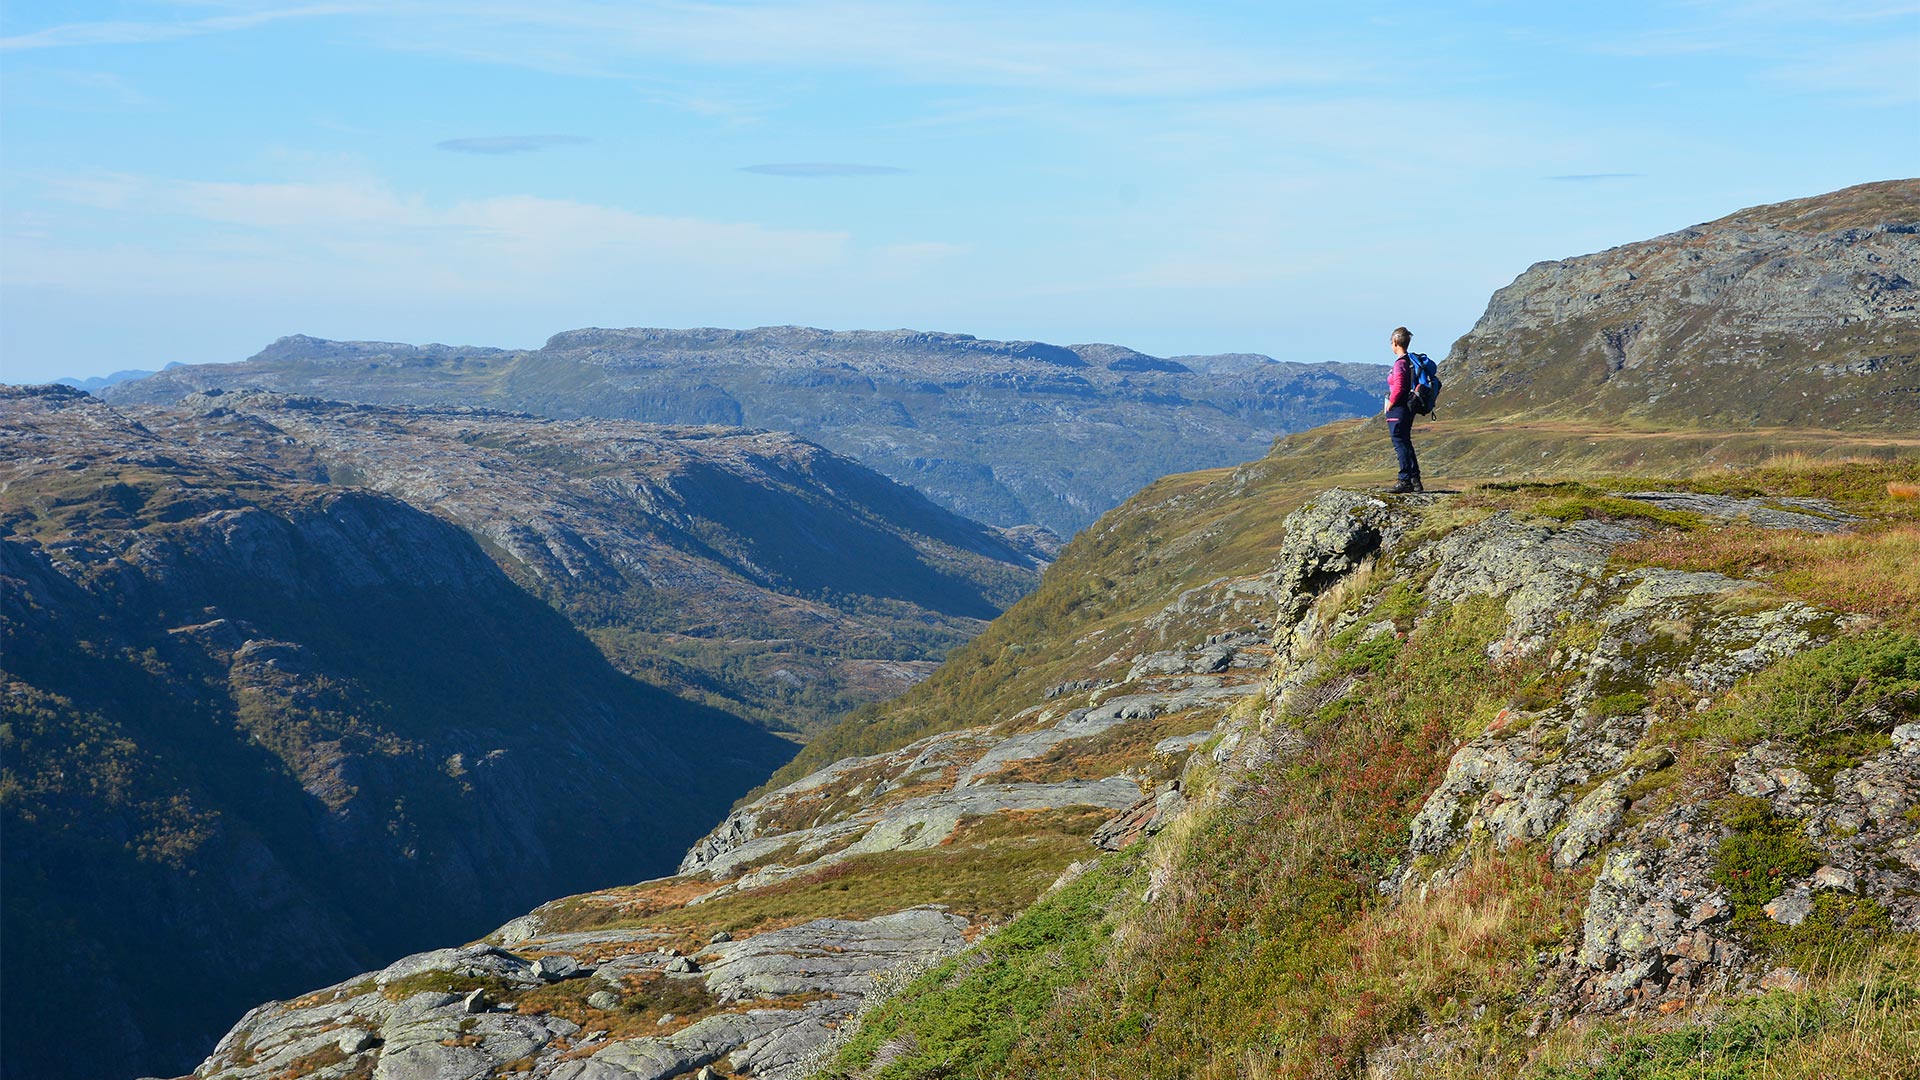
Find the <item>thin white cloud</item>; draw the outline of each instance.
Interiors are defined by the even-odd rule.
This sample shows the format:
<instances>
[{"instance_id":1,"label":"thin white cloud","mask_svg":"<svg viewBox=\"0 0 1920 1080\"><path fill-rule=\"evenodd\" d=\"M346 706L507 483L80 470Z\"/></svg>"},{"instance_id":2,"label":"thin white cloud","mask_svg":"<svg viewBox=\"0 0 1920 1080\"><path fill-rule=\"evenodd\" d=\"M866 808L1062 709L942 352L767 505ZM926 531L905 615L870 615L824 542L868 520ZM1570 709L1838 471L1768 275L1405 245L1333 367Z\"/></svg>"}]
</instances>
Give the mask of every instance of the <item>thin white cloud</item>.
<instances>
[{"instance_id":1,"label":"thin white cloud","mask_svg":"<svg viewBox=\"0 0 1920 1080\"><path fill-rule=\"evenodd\" d=\"M243 12L197 19L166 21L113 20L62 24L29 33L0 38L0 50L19 50L67 47L153 43L209 34L240 31L279 21L363 13L371 9L356 5L323 4Z\"/></svg>"},{"instance_id":2,"label":"thin white cloud","mask_svg":"<svg viewBox=\"0 0 1920 1080\"><path fill-rule=\"evenodd\" d=\"M7 284L97 288L105 285L145 292L170 292L188 285L214 294L228 289L239 295L415 295L475 299L521 294L560 295L583 289L604 290L610 282L641 289L695 281L717 289L745 279L818 272L847 261L848 234L649 214L577 201L520 195L442 202L400 193L379 182L357 180L317 183L238 183L109 176L63 182L51 193L58 199L153 223L172 219L195 223L194 240L184 248L143 248L128 240L109 248L56 245L17 248L5 266Z\"/></svg>"},{"instance_id":3,"label":"thin white cloud","mask_svg":"<svg viewBox=\"0 0 1920 1080\"><path fill-rule=\"evenodd\" d=\"M1305 42L1281 55L1230 39L1196 18L1082 3L1039 6L923 0L764 0L730 3L672 0L554 0L535 6L473 0L395 0L389 3L330 3L264 8L229 2L221 15L195 18L74 22L0 39L0 50L149 43L252 29L284 20L353 15L351 31L374 46L579 76L653 83L662 99L737 112L739 107L667 83L657 70L664 64L764 71L859 71L913 84L1032 90L1130 98L1213 94L1352 83L1365 77L1365 56L1339 56Z\"/></svg>"}]
</instances>

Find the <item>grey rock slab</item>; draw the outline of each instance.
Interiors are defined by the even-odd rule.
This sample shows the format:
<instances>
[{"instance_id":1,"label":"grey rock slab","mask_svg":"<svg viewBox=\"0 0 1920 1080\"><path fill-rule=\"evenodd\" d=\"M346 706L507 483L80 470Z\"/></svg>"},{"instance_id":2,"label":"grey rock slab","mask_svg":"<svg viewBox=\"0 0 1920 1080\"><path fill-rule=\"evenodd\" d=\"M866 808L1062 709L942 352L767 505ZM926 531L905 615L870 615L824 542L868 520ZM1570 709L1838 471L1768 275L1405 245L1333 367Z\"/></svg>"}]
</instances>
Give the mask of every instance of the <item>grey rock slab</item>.
<instances>
[{"instance_id":1,"label":"grey rock slab","mask_svg":"<svg viewBox=\"0 0 1920 1080\"><path fill-rule=\"evenodd\" d=\"M538 935L541 927L541 918L537 912L514 918L495 930L489 937L497 938L503 947L511 949Z\"/></svg>"},{"instance_id":2,"label":"grey rock slab","mask_svg":"<svg viewBox=\"0 0 1920 1080\"><path fill-rule=\"evenodd\" d=\"M1885 905L1897 930L1920 931L1920 839L1909 816L1920 803L1920 773L1913 756L1896 746L1833 776L1828 795L1788 809L1804 816L1807 835L1824 848L1829 877L1837 884L1842 875L1852 874L1857 893L1870 896ZM1775 797L1776 811L1783 804Z\"/></svg>"},{"instance_id":3,"label":"grey rock slab","mask_svg":"<svg viewBox=\"0 0 1920 1080\"><path fill-rule=\"evenodd\" d=\"M1608 842L1623 821L1628 804L1626 793L1631 784L1631 777L1617 776L1607 780L1576 803L1569 813L1567 827L1555 838L1552 848L1555 868L1565 869L1578 865Z\"/></svg>"},{"instance_id":4,"label":"grey rock slab","mask_svg":"<svg viewBox=\"0 0 1920 1080\"><path fill-rule=\"evenodd\" d=\"M1393 888L1443 882L1467 854L1461 843L1469 836L1483 832L1496 849L1544 837L1569 810L1565 790L1618 769L1640 737L1645 722L1623 718L1593 725L1546 714L1517 735L1491 731L1468 742L1455 752L1441 781L1409 825L1409 855L1431 859L1452 856L1454 862L1442 865L1433 882L1416 881L1419 875L1410 864ZM1589 855L1598 835L1611 830L1604 805L1596 800L1583 827L1579 858Z\"/></svg>"},{"instance_id":5,"label":"grey rock slab","mask_svg":"<svg viewBox=\"0 0 1920 1080\"><path fill-rule=\"evenodd\" d=\"M385 1045L375 1065L374 1080L476 1080L491 1073L494 1062L478 1047L446 1046L441 1043L459 1039L462 1033L456 1020L420 1020L385 1032Z\"/></svg>"},{"instance_id":6,"label":"grey rock slab","mask_svg":"<svg viewBox=\"0 0 1920 1080\"><path fill-rule=\"evenodd\" d=\"M1113 777L1097 781L1073 781L1045 784L984 784L927 796L888 808L859 841L846 850L846 855L932 848L948 837L964 818L983 816L1008 810L1037 810L1082 806L1123 808L1139 796L1139 786L1124 778Z\"/></svg>"},{"instance_id":7,"label":"grey rock slab","mask_svg":"<svg viewBox=\"0 0 1920 1080\"><path fill-rule=\"evenodd\" d=\"M1857 875L1848 870L1832 866L1821 866L1812 877L1811 882L1812 888L1846 892L1851 893L1857 891L1858 883Z\"/></svg>"},{"instance_id":8,"label":"grey rock slab","mask_svg":"<svg viewBox=\"0 0 1920 1080\"><path fill-rule=\"evenodd\" d=\"M767 1015L773 1010L762 1010L757 1013L726 1013L704 1018L669 1036L617 1041L595 1054L592 1061L626 1070L627 1076L641 1080L666 1080L719 1060L733 1050L770 1029L778 1021Z\"/></svg>"},{"instance_id":9,"label":"grey rock slab","mask_svg":"<svg viewBox=\"0 0 1920 1080\"><path fill-rule=\"evenodd\" d=\"M600 990L589 994L586 999L587 1004L593 1008L605 1012L611 1011L619 1006L620 999L618 995L608 990Z\"/></svg>"},{"instance_id":10,"label":"grey rock slab","mask_svg":"<svg viewBox=\"0 0 1920 1080\"><path fill-rule=\"evenodd\" d=\"M945 956L964 948L967 920L936 908L915 908L865 921L825 919L712 947L717 957L705 969L709 990L718 996L753 997L825 992L856 996L866 994L872 975L904 962Z\"/></svg>"},{"instance_id":11,"label":"grey rock slab","mask_svg":"<svg viewBox=\"0 0 1920 1080\"><path fill-rule=\"evenodd\" d=\"M407 996L384 1011L383 1019L397 1023L406 1023L449 1009L461 1003L463 999L461 995L436 991L425 991Z\"/></svg>"},{"instance_id":12,"label":"grey rock slab","mask_svg":"<svg viewBox=\"0 0 1920 1080\"><path fill-rule=\"evenodd\" d=\"M1123 850L1141 837L1155 835L1183 811L1187 804L1179 781L1173 781L1151 795L1145 796L1120 814L1099 826L1089 840L1094 846L1109 851Z\"/></svg>"},{"instance_id":13,"label":"grey rock slab","mask_svg":"<svg viewBox=\"0 0 1920 1080\"><path fill-rule=\"evenodd\" d=\"M935 734L888 753L840 760L734 810L725 820L694 844L680 864L678 874L706 873L715 877L729 877L741 867L787 844L793 833L770 835L766 820L778 810L783 818L795 805L829 797L832 788L850 774L875 770L889 777L891 784L898 784L916 774L972 761L982 749L998 740L975 729ZM736 854L739 849L761 840L760 846L750 853Z\"/></svg>"},{"instance_id":14,"label":"grey rock slab","mask_svg":"<svg viewBox=\"0 0 1920 1080\"><path fill-rule=\"evenodd\" d=\"M1122 808L1140 796L1139 787L1125 778L1112 777L1101 780L1051 783L981 784L879 806L832 824L754 841L709 859L702 869L719 877L735 872L753 859L793 844L803 853L858 835L858 840L806 865L816 866L866 853L926 849L939 845L967 817L985 816L1005 810L1034 810L1084 806ZM803 870L802 866L786 866L755 872L753 885L767 884ZM723 888L695 902L701 902L733 891Z\"/></svg>"},{"instance_id":15,"label":"grey rock slab","mask_svg":"<svg viewBox=\"0 0 1920 1080\"><path fill-rule=\"evenodd\" d=\"M375 985L384 986L393 981L428 972L447 972L467 976L491 976L521 981L530 981L529 965L527 961L504 950L490 945L481 944L454 948L434 950L411 955L393 963L374 975Z\"/></svg>"},{"instance_id":16,"label":"grey rock slab","mask_svg":"<svg viewBox=\"0 0 1920 1080\"><path fill-rule=\"evenodd\" d=\"M562 952L577 955L592 955L598 950L658 940L672 936L662 931L632 928L606 928L582 931L574 931L526 938L522 943L527 949L545 952Z\"/></svg>"},{"instance_id":17,"label":"grey rock slab","mask_svg":"<svg viewBox=\"0 0 1920 1080\"><path fill-rule=\"evenodd\" d=\"M1789 926L1799 926L1812 912L1812 894L1805 886L1796 886L1763 906L1762 910L1772 921Z\"/></svg>"},{"instance_id":18,"label":"grey rock slab","mask_svg":"<svg viewBox=\"0 0 1920 1080\"><path fill-rule=\"evenodd\" d=\"M1860 520L1821 500L1745 498L1673 491L1615 493L1620 497L1647 503L1669 510L1688 512L1723 520L1743 519L1759 527L1828 533L1843 531Z\"/></svg>"},{"instance_id":19,"label":"grey rock slab","mask_svg":"<svg viewBox=\"0 0 1920 1080\"><path fill-rule=\"evenodd\" d=\"M1676 679L1701 692L1719 693L1743 675L1825 642L1834 631L1835 616L1794 600L1746 611L1760 595L1748 600L1731 595L1754 587L1752 583L1713 573L1640 568L1607 580L1610 601L1601 615L1604 634L1587 661L1587 677L1594 681L1625 677L1647 687L1666 679Z\"/></svg>"},{"instance_id":20,"label":"grey rock slab","mask_svg":"<svg viewBox=\"0 0 1920 1080\"><path fill-rule=\"evenodd\" d=\"M563 954L539 957L531 965L531 974L537 978L550 982L558 982L582 973L582 965L573 957Z\"/></svg>"},{"instance_id":21,"label":"grey rock slab","mask_svg":"<svg viewBox=\"0 0 1920 1080\"><path fill-rule=\"evenodd\" d=\"M1710 968L1725 974L1735 971L1747 956L1742 942L1728 931L1729 901L1712 881L1723 830L1697 806L1682 806L1632 828L1605 856L1588 897L1582 920L1582 939L1572 961L1576 968L1585 970L1593 1008L1618 1010L1645 993L1665 994L1700 987Z\"/></svg>"},{"instance_id":22,"label":"grey rock slab","mask_svg":"<svg viewBox=\"0 0 1920 1080\"><path fill-rule=\"evenodd\" d=\"M1168 755L1180 753L1194 749L1208 741L1214 734L1214 728L1203 731L1166 738L1155 744L1154 753L1160 755Z\"/></svg>"},{"instance_id":23,"label":"grey rock slab","mask_svg":"<svg viewBox=\"0 0 1920 1080\"><path fill-rule=\"evenodd\" d=\"M1892 741L1897 750L1903 755L1920 755L1920 722L1910 722L1895 727L1892 732Z\"/></svg>"},{"instance_id":24,"label":"grey rock slab","mask_svg":"<svg viewBox=\"0 0 1920 1080\"><path fill-rule=\"evenodd\" d=\"M578 1032L577 1026L555 1018L493 1013L469 1017L446 1015L382 1028L383 1045L375 1070L375 1080L467 1080L471 1077L489 1076L498 1064L530 1055L558 1035Z\"/></svg>"},{"instance_id":25,"label":"grey rock slab","mask_svg":"<svg viewBox=\"0 0 1920 1080\"><path fill-rule=\"evenodd\" d=\"M1607 982L1616 990L1627 990L1652 974L1660 960L1662 939L1674 936L1684 925L1685 915L1660 892L1654 857L1639 849L1621 848L1609 853L1591 890L1583 917L1583 939L1576 959L1585 966L1610 972Z\"/></svg>"},{"instance_id":26,"label":"grey rock slab","mask_svg":"<svg viewBox=\"0 0 1920 1080\"><path fill-rule=\"evenodd\" d=\"M956 779L955 789L975 785L1014 762L1041 757L1063 742L1092 737L1128 722L1216 707L1264 692L1264 686L1257 682L1229 685L1217 683L1167 692L1129 694L1109 699L1096 706L1073 710L1047 728L1012 736L997 743Z\"/></svg>"},{"instance_id":27,"label":"grey rock slab","mask_svg":"<svg viewBox=\"0 0 1920 1080\"><path fill-rule=\"evenodd\" d=\"M780 1023L748 1041L729 1055L728 1062L732 1068L757 1080L801 1080L814 1074L814 1063L820 1052L835 1035L828 1022L841 1022L853 1014L852 1000L843 999L811 1002L797 1009L783 1010L769 1018Z\"/></svg>"}]
</instances>

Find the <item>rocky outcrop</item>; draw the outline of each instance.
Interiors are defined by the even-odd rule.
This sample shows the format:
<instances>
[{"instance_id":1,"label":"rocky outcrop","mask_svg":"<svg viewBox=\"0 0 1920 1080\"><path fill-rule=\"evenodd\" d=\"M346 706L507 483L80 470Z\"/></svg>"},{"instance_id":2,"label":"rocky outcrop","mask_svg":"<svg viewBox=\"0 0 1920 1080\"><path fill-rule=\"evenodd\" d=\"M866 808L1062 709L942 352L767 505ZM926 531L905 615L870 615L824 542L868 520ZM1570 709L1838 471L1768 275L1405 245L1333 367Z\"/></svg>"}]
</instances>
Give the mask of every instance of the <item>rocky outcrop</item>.
<instances>
[{"instance_id":1,"label":"rocky outcrop","mask_svg":"<svg viewBox=\"0 0 1920 1080\"><path fill-rule=\"evenodd\" d=\"M284 1005L255 1009L223 1039L198 1072L205 1077L370 1076L378 1080L481 1080L511 1062L514 1074L556 1080L668 1080L725 1059L736 1073L775 1080L798 1080L838 1025L859 1008L875 973L943 958L964 947L967 921L934 908L916 908L869 920L824 920L709 946L697 965L671 950L626 951L645 945L649 935L564 935L518 941L512 951L487 944L423 953ZM541 966L563 960L578 972L571 994L548 993ZM661 1013L652 999L677 1002L683 1013Z\"/></svg>"},{"instance_id":2,"label":"rocky outcrop","mask_svg":"<svg viewBox=\"0 0 1920 1080\"><path fill-rule=\"evenodd\" d=\"M1556 1011L1633 1012L1759 979L1721 873L1722 848L1737 831L1712 807L1686 801L1649 812L1647 800L1676 758L1674 747L1647 740L1658 709L1704 710L1741 678L1837 638L1853 621L1723 575L1614 565L1613 550L1645 531L1629 521L1534 524L1502 511L1433 539L1405 543L1419 498L1386 503L1329 492L1293 515L1287 537L1290 567L1370 567L1373 574L1423 578L1422 601L1429 609L1482 597L1500 601L1506 630L1488 649L1492 664L1530 656L1554 690L1550 698L1512 704L1454 753L1442 779L1411 823L1405 860L1379 887L1389 893L1425 892L1448 882L1476 853L1540 847L1558 869L1597 867L1577 938L1559 962L1551 991ZM1728 763L1719 790L1766 802L1786 835L1804 837L1811 852L1803 879L1780 881L1763 914L1776 923L1795 926L1808 919L1822 890L1869 898L1900 931L1920 931L1920 868L1910 811L1920 799L1920 725L1897 726L1886 749L1817 783L1792 747L1767 740ZM1378 618L1363 606L1323 624L1310 612L1281 634L1270 718L1223 733L1228 768L1255 769L1282 717L1322 701L1328 687L1317 657L1327 639ZM1664 507L1761 527L1826 532L1845 527L1849 516L1815 500L1782 503L1694 493L1652 492L1624 496ZM1282 609L1302 611L1340 577L1294 568L1295 596Z\"/></svg>"},{"instance_id":3,"label":"rocky outcrop","mask_svg":"<svg viewBox=\"0 0 1920 1080\"><path fill-rule=\"evenodd\" d=\"M1595 254L1536 264L1495 295L1475 327L1454 345L1445 362L1444 416L1623 417L1669 424L1814 425L1860 431L1900 431L1920 405L1920 180L1898 180L1864 185L1812 198L1753 208L1674 233Z\"/></svg>"},{"instance_id":4,"label":"rocky outcrop","mask_svg":"<svg viewBox=\"0 0 1920 1080\"><path fill-rule=\"evenodd\" d=\"M374 403L478 405L561 418L603 417L673 424L751 426L793 431L916 489L963 515L1003 526L1039 524L1067 537L1144 486L1170 472L1236 463L1255 455L1276 435L1372 410L1381 373L1369 365L1276 363L1264 357L1165 360L1115 346L988 341L958 334L824 331L797 326L747 330L582 329L557 334L539 350L523 351L283 338L244 363L180 367L107 390L114 402L169 403L195 391L248 387Z\"/></svg>"}]
</instances>

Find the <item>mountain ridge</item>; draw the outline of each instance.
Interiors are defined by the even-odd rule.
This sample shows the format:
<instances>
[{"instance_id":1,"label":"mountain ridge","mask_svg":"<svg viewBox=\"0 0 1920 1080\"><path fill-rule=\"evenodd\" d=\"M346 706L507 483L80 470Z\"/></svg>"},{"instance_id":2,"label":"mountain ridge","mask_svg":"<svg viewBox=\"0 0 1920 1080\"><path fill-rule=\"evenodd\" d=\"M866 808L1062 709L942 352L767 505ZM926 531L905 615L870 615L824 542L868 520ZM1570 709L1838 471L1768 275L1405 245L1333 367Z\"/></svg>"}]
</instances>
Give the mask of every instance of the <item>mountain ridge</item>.
<instances>
[{"instance_id":1,"label":"mountain ridge","mask_svg":"<svg viewBox=\"0 0 1920 1080\"><path fill-rule=\"evenodd\" d=\"M1165 472L1243 460L1281 432L1369 410L1384 370L1367 365L1306 365L1233 357L1214 373L1117 346L1009 342L925 331L826 331L802 326L749 329L582 328L559 333L535 350L331 341L298 335L281 338L245 362L177 369L104 392L115 403L164 403L203 389L246 387L372 403L480 405L562 418L601 416L663 423L716 424L792 431L861 462L967 516L1003 527L1039 523L1064 537Z\"/></svg>"},{"instance_id":2,"label":"mountain ridge","mask_svg":"<svg viewBox=\"0 0 1920 1080\"><path fill-rule=\"evenodd\" d=\"M1614 422L1673 427L1788 425L1880 432L1902 431L1920 399L1920 179L1865 184L1813 198L1745 209L1707 223L1588 255L1536 263L1493 296L1475 327L1455 343L1443 364L1449 417L1605 417Z\"/></svg>"}]
</instances>

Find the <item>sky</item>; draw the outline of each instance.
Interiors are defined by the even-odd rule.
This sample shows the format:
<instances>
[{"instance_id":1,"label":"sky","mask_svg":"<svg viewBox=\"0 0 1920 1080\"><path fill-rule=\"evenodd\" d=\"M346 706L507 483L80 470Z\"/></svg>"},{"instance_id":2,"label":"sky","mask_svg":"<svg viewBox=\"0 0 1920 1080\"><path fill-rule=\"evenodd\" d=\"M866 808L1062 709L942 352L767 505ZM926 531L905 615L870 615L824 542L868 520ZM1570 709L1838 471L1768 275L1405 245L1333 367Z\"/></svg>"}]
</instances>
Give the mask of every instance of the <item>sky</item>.
<instances>
[{"instance_id":1,"label":"sky","mask_svg":"<svg viewBox=\"0 0 1920 1080\"><path fill-rule=\"evenodd\" d=\"M282 335L531 347L570 327L811 325L839 329L911 328L1060 343L1115 342L1160 355L1249 351L1304 362L1383 360L1388 330L1411 326L1416 349L1440 354L1525 267L1673 231L1744 207L1920 172L1920 0L1690 0L1594 3L1075 3L624 0L298 2L12 0L0 9L0 382L241 359Z\"/></svg>"}]
</instances>

